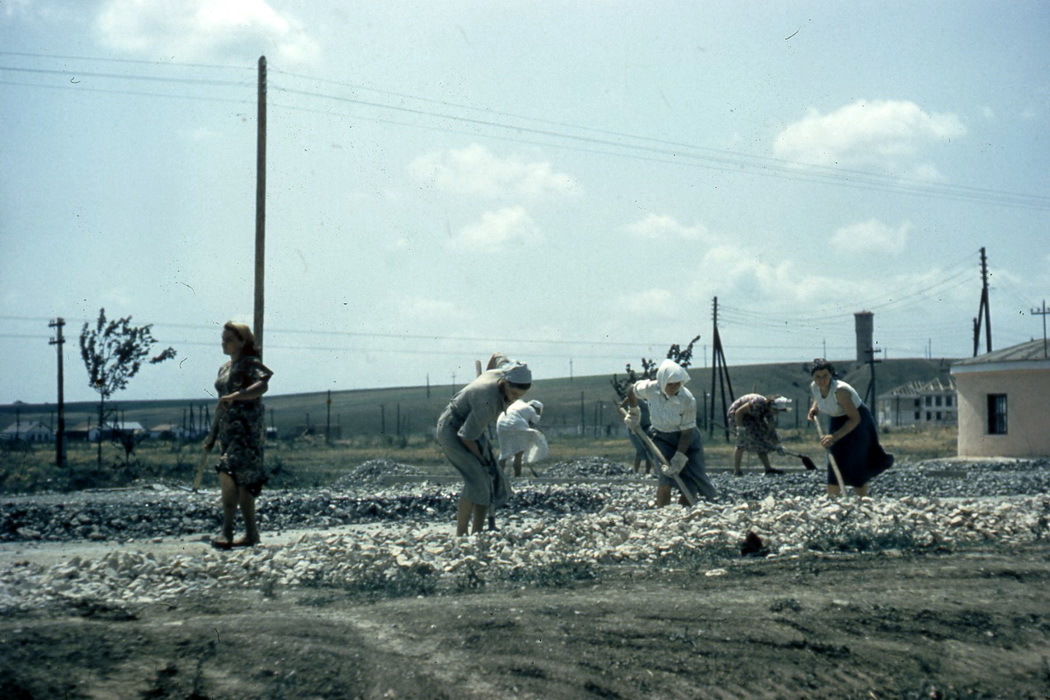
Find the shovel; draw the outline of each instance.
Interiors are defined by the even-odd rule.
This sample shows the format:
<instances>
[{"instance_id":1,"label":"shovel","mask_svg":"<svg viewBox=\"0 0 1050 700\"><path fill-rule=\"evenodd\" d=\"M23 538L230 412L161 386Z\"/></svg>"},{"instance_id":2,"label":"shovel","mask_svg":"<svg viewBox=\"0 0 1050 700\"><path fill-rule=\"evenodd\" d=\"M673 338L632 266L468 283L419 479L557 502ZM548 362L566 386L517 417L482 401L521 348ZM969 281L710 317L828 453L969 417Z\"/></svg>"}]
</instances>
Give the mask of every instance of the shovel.
<instances>
[{"instance_id":1,"label":"shovel","mask_svg":"<svg viewBox=\"0 0 1050 700\"><path fill-rule=\"evenodd\" d=\"M806 470L816 470L816 466L812 459L805 455L786 451L782 446L778 446L776 451L786 456L800 458Z\"/></svg>"},{"instance_id":2,"label":"shovel","mask_svg":"<svg viewBox=\"0 0 1050 700\"><path fill-rule=\"evenodd\" d=\"M198 462L192 489L194 493L198 492L201 485L208 457L214 446L220 416L220 412L224 410L224 404L219 403L216 408L211 428L209 432L208 446L204 447Z\"/></svg>"},{"instance_id":3,"label":"shovel","mask_svg":"<svg viewBox=\"0 0 1050 700\"><path fill-rule=\"evenodd\" d=\"M840 490L840 494L844 496L846 495L843 479L835 458L829 447L827 450L827 454ZM814 421L819 437L823 440L824 434L819 419L815 417Z\"/></svg>"},{"instance_id":4,"label":"shovel","mask_svg":"<svg viewBox=\"0 0 1050 700\"><path fill-rule=\"evenodd\" d=\"M675 480L682 494L691 506L695 506L696 502L690 491L686 487L680 476L678 471L671 472L671 466L663 454L656 446L648 435L639 427L629 426L630 430L641 440L649 452L661 466L661 473L665 476L670 476ZM618 406L622 418L626 418L628 413L622 406Z\"/></svg>"}]
</instances>

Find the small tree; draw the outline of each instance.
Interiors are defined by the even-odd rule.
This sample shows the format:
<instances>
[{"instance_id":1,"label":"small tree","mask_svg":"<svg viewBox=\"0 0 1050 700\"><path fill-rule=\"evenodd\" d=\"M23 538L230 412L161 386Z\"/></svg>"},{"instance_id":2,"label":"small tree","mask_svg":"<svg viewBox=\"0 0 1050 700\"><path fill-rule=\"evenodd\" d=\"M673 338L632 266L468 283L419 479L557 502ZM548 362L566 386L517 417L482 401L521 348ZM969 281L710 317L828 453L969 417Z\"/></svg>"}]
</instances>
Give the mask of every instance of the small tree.
<instances>
[{"instance_id":1,"label":"small tree","mask_svg":"<svg viewBox=\"0 0 1050 700\"><path fill-rule=\"evenodd\" d=\"M658 365L654 360L642 357L641 362L642 370L640 374L632 368L629 362L626 366L627 377L622 378L614 374L610 381L620 401L626 398L628 387L635 382L644 379L655 379ZM671 344L665 358L673 360L683 368L687 368L690 364L694 346L701 336L697 335L683 348L677 344Z\"/></svg>"},{"instance_id":2,"label":"small tree","mask_svg":"<svg viewBox=\"0 0 1050 700\"><path fill-rule=\"evenodd\" d=\"M89 324L85 323L80 334L80 350L88 373L89 385L100 394L98 430L98 466L101 467L102 432L105 421L104 403L116 392L124 389L131 378L135 376L156 342L152 335L152 324L138 327L131 326L131 316L107 322L104 308L102 308L95 329L89 329ZM159 354L149 359L149 364L156 364L175 357L176 351L169 346Z\"/></svg>"}]
</instances>

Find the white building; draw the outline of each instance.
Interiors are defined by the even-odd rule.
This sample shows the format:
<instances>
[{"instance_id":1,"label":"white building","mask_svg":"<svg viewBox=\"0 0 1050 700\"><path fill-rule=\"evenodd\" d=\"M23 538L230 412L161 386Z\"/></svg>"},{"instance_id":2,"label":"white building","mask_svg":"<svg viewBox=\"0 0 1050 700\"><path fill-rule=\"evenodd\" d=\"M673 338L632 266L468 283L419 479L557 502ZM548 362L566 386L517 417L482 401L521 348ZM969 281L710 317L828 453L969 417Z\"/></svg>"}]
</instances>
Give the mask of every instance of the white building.
<instances>
[{"instance_id":1,"label":"white building","mask_svg":"<svg viewBox=\"0 0 1050 700\"><path fill-rule=\"evenodd\" d=\"M1043 340L1036 340L953 363L951 372L957 386L959 421L958 456L1033 457L1050 456L1050 431L1047 417L1050 412L1050 358Z\"/></svg>"},{"instance_id":2,"label":"white building","mask_svg":"<svg viewBox=\"0 0 1050 700\"><path fill-rule=\"evenodd\" d=\"M20 439L27 442L36 443L53 442L55 438L54 432L49 428L36 421L30 422L17 422L10 425L0 433L0 436L6 439Z\"/></svg>"},{"instance_id":3,"label":"white building","mask_svg":"<svg viewBox=\"0 0 1050 700\"><path fill-rule=\"evenodd\" d=\"M938 425L956 425L958 418L958 405L954 380L945 381L938 378L928 382L914 381L896 388L879 396L878 403L879 423L881 427L896 427Z\"/></svg>"}]
</instances>

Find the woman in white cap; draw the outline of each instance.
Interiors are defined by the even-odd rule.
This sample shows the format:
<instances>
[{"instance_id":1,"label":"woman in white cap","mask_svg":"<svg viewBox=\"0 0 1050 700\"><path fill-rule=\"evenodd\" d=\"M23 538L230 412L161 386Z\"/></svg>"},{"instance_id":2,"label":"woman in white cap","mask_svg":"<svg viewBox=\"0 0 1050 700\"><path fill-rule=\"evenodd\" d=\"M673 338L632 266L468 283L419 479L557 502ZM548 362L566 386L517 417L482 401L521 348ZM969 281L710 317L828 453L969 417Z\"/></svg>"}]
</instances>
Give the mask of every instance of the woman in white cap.
<instances>
[{"instance_id":1,"label":"woman in white cap","mask_svg":"<svg viewBox=\"0 0 1050 700\"><path fill-rule=\"evenodd\" d=\"M476 533L483 528L488 510L504 503L509 499L510 491L506 478L494 456L487 434L487 428L510 406L527 392L532 382L531 372L526 364L509 361L482 373L454 396L438 420L436 433L438 442L447 458L464 479L464 487L459 504L456 523L456 536Z\"/></svg>"},{"instance_id":2,"label":"woman in white cap","mask_svg":"<svg viewBox=\"0 0 1050 700\"><path fill-rule=\"evenodd\" d=\"M733 456L733 472L736 477L742 475L741 464L744 451L755 452L763 466L765 474L783 474L782 470L773 468L769 462L768 452L782 450L776 427L777 416L780 412L790 410L790 399L775 394L767 396L755 393L749 393L737 398L731 405L727 413L727 424L735 429L737 441Z\"/></svg>"},{"instance_id":3,"label":"woman in white cap","mask_svg":"<svg viewBox=\"0 0 1050 700\"><path fill-rule=\"evenodd\" d=\"M625 421L632 426L640 426L641 414L637 401L644 400L649 404L652 427L649 431L654 443L670 464L672 471L678 470L678 476L694 501L699 493L708 499L717 498L717 491L706 473L703 448L696 422L697 414L696 399L684 385L690 380L686 370L670 359L665 359L658 367L655 380L642 380L628 386L627 401L630 408ZM655 506L662 507L670 503L672 486L678 482L671 476L660 473ZM683 505L688 505L689 501L683 492L678 501Z\"/></svg>"},{"instance_id":4,"label":"woman in white cap","mask_svg":"<svg viewBox=\"0 0 1050 700\"><path fill-rule=\"evenodd\" d=\"M531 464L542 460L547 456L549 449L545 435L534 427L540 422L544 404L536 400L526 402L520 399L509 406L497 421L497 432L500 448L499 463L505 470L507 461L513 457L513 472L515 477L520 477L523 463Z\"/></svg>"}]
</instances>

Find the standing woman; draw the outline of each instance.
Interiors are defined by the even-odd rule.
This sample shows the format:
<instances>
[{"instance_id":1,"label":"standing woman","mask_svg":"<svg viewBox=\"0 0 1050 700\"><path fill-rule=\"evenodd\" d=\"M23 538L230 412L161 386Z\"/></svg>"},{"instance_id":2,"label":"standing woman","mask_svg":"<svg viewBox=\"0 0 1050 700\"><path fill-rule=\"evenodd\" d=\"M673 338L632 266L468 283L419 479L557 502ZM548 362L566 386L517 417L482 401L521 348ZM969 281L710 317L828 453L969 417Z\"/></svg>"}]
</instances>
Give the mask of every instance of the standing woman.
<instances>
[{"instance_id":1,"label":"standing woman","mask_svg":"<svg viewBox=\"0 0 1050 700\"><path fill-rule=\"evenodd\" d=\"M821 445L829 450L839 468L844 484L852 487L858 496L867 496L869 480L892 466L894 457L883 449L879 441L873 416L854 388L836 377L833 365L820 357L812 363L810 370L812 379L811 390L813 402L806 417L810 420L819 420L819 413L829 415L828 433L821 438ZM831 467L829 459L827 482L827 493L833 496L841 494Z\"/></svg>"},{"instance_id":2,"label":"standing woman","mask_svg":"<svg viewBox=\"0 0 1050 700\"><path fill-rule=\"evenodd\" d=\"M531 386L532 378L530 369L523 363L506 362L502 364L490 362L490 369L483 372L454 396L438 420L436 437L445 455L464 479L464 486L457 513L456 536L467 535L469 525L471 534L477 533L483 528L488 510L502 504L509 498L510 492L507 480L488 441L487 428L508 408L525 394Z\"/></svg>"},{"instance_id":3,"label":"standing woman","mask_svg":"<svg viewBox=\"0 0 1050 700\"><path fill-rule=\"evenodd\" d=\"M699 431L696 424L697 410L695 397L684 386L690 378L686 370L671 359L665 359L658 367L655 380L642 380L630 385L627 392L627 402L630 407L625 422L633 428L640 427L641 419L639 400L648 402L652 426L649 432L655 445L678 475L694 500L699 493L711 501L717 497L717 491L705 470L705 459ZM655 506L662 507L670 504L672 485L677 485L676 480L660 471ZM684 492L678 500L681 505L690 505Z\"/></svg>"},{"instance_id":4,"label":"standing woman","mask_svg":"<svg viewBox=\"0 0 1050 700\"><path fill-rule=\"evenodd\" d=\"M223 509L223 529L221 538L213 540L213 546L220 549L258 544L260 540L256 521L255 500L268 478L264 468L262 443L264 427L264 408L259 398L268 390L268 382L273 373L259 359L252 331L247 325L231 322L224 324L222 334L222 350L231 359L221 366L215 384L220 399L216 414L216 428L205 441L205 448L209 450L218 439L221 452L216 468L220 480ZM234 519L239 506L245 523L245 538L233 540Z\"/></svg>"}]
</instances>

